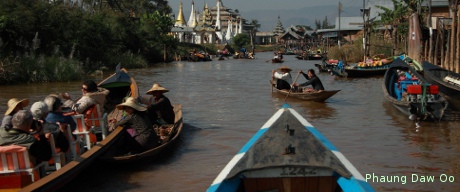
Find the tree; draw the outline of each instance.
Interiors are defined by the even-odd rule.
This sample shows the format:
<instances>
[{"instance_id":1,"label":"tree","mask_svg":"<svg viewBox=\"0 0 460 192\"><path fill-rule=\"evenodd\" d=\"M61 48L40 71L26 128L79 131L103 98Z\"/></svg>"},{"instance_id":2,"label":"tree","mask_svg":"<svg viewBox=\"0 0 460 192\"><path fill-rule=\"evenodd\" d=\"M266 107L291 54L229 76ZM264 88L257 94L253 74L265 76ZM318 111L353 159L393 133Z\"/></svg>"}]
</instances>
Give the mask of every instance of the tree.
<instances>
[{"instance_id":1,"label":"tree","mask_svg":"<svg viewBox=\"0 0 460 192\"><path fill-rule=\"evenodd\" d=\"M250 39L247 34L241 33L233 37L233 43L235 47L239 48L244 46L250 44Z\"/></svg>"},{"instance_id":2,"label":"tree","mask_svg":"<svg viewBox=\"0 0 460 192\"><path fill-rule=\"evenodd\" d=\"M323 29L321 27L321 22L320 21L315 19L315 26L317 30L319 29Z\"/></svg>"},{"instance_id":3,"label":"tree","mask_svg":"<svg viewBox=\"0 0 460 192\"><path fill-rule=\"evenodd\" d=\"M402 39L408 35L408 19L411 14L417 11L417 5L414 6L415 0L405 0L401 1L397 0L392 0L395 9L391 9L381 6L375 6L383 11L383 13L378 13L381 19L378 23L385 25L392 25L393 50L393 54L395 54L396 49L398 46L398 39Z\"/></svg>"},{"instance_id":4,"label":"tree","mask_svg":"<svg viewBox=\"0 0 460 192\"><path fill-rule=\"evenodd\" d=\"M322 23L322 29L328 29L330 27L329 22L327 16L325 16L325 18Z\"/></svg>"}]
</instances>

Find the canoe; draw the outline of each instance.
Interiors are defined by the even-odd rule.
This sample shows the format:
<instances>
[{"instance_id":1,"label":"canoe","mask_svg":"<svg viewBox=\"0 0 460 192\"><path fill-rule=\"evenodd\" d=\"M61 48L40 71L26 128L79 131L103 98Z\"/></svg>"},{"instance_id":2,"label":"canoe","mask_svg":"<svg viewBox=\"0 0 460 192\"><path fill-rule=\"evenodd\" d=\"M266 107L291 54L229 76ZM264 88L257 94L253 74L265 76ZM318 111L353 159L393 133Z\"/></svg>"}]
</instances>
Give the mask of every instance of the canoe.
<instances>
[{"instance_id":1,"label":"canoe","mask_svg":"<svg viewBox=\"0 0 460 192\"><path fill-rule=\"evenodd\" d=\"M448 70L440 67L431 63L425 61L421 64L423 65L424 77L430 84L437 85L439 88L440 93L448 99L451 104L453 104L456 109L460 109L460 74Z\"/></svg>"},{"instance_id":2,"label":"canoe","mask_svg":"<svg viewBox=\"0 0 460 192\"><path fill-rule=\"evenodd\" d=\"M323 58L321 54L311 54L308 56L308 60L321 60Z\"/></svg>"},{"instance_id":3,"label":"canoe","mask_svg":"<svg viewBox=\"0 0 460 192\"><path fill-rule=\"evenodd\" d=\"M276 88L276 84L273 83L275 82L272 82L273 90L275 90L275 92L281 95L285 96L289 95L289 97L295 98L306 101L310 101L323 102L334 95L340 91L341 90L325 90L318 92L311 92L301 93L291 92L290 94L288 90L281 90Z\"/></svg>"},{"instance_id":4,"label":"canoe","mask_svg":"<svg viewBox=\"0 0 460 192\"><path fill-rule=\"evenodd\" d=\"M168 141L159 146L141 153L133 154L125 155L127 154L120 154L119 147L124 143L119 143L111 147L106 154L102 155L99 159L106 162L113 163L127 163L137 161L144 159L153 158L161 154L171 148L179 139L180 135L182 131L183 124L182 117L182 107L179 103L175 105L173 105L175 114L175 123L170 126L171 130L170 136Z\"/></svg>"},{"instance_id":5,"label":"canoe","mask_svg":"<svg viewBox=\"0 0 460 192\"><path fill-rule=\"evenodd\" d=\"M389 64L377 67L357 67L357 64L353 64L350 66L345 67L343 71L342 71L337 67L333 68L332 73L334 75L340 77L361 78L379 76L383 76L387 70L389 66Z\"/></svg>"},{"instance_id":6,"label":"canoe","mask_svg":"<svg viewBox=\"0 0 460 192\"><path fill-rule=\"evenodd\" d=\"M444 112L448 106L447 100L439 93L439 89L437 85L430 85L416 70L401 59L396 59L390 66L390 67L385 74L382 84L382 88L385 98L395 106L400 111L411 119L424 120L440 120L444 117ZM406 73L406 79L398 82L399 77L398 70ZM403 96L404 91L408 96Z\"/></svg>"},{"instance_id":7,"label":"canoe","mask_svg":"<svg viewBox=\"0 0 460 192\"><path fill-rule=\"evenodd\" d=\"M296 111L287 104L284 104L255 134L230 161L219 174L208 188L206 192L255 191L365 191L375 191L354 166L350 163L344 155L314 127Z\"/></svg>"},{"instance_id":8,"label":"canoe","mask_svg":"<svg viewBox=\"0 0 460 192\"><path fill-rule=\"evenodd\" d=\"M296 55L295 58L297 58L299 60L308 60L308 57L303 55Z\"/></svg>"},{"instance_id":9,"label":"canoe","mask_svg":"<svg viewBox=\"0 0 460 192\"><path fill-rule=\"evenodd\" d=\"M71 181L82 171L97 159L101 155L105 153L111 146L121 139L121 128L117 128L103 140L99 142L89 150L85 152L74 160L69 162L60 169L55 171L22 189L24 191L55 191L61 188ZM139 94L137 84L133 78L128 75L126 69L121 69L118 65L116 72L99 83L99 86L108 88L111 93L107 96L109 102L116 102L120 101L117 97L118 95L131 96L137 97ZM115 105L118 103L111 103L111 105Z\"/></svg>"},{"instance_id":10,"label":"canoe","mask_svg":"<svg viewBox=\"0 0 460 192\"><path fill-rule=\"evenodd\" d=\"M284 61L284 59L273 58L272 61L272 63L283 63Z\"/></svg>"}]
</instances>

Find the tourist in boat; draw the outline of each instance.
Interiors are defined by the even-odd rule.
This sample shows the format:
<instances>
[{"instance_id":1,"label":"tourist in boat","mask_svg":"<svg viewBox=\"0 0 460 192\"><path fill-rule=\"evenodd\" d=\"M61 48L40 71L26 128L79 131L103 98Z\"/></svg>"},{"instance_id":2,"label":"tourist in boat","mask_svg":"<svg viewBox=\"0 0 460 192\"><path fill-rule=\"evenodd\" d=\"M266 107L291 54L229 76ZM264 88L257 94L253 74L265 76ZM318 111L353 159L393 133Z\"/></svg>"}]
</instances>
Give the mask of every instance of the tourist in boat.
<instances>
[{"instance_id":1,"label":"tourist in boat","mask_svg":"<svg viewBox=\"0 0 460 192\"><path fill-rule=\"evenodd\" d=\"M51 147L46 138L44 134L40 133L36 138L30 133L30 129L33 122L33 117L30 111L24 110L19 110L11 117L12 129L0 129L0 146L18 145L19 146L27 147L29 153L36 159L34 163L50 160L52 156Z\"/></svg>"},{"instance_id":2,"label":"tourist in boat","mask_svg":"<svg viewBox=\"0 0 460 192\"><path fill-rule=\"evenodd\" d=\"M146 113L147 108L143 105L137 101L137 99L133 97L128 97L125 102L120 104L115 107L120 110L124 110L127 115L124 119L118 122L114 119L110 120L114 122L114 124L111 130L119 126L122 126L126 128L131 128L132 132L124 132L130 135L127 140L128 147L130 148L131 152L141 152L159 145L159 139L153 128L152 124L149 119L147 112Z\"/></svg>"},{"instance_id":3,"label":"tourist in boat","mask_svg":"<svg viewBox=\"0 0 460 192\"><path fill-rule=\"evenodd\" d=\"M44 100L48 108L48 113L45 119L46 122L56 124L70 125L71 131L73 132L76 128L76 123L71 116L67 115L64 115L63 112L62 107L63 105L60 99L55 95L48 95ZM63 132L65 132L64 129Z\"/></svg>"},{"instance_id":4,"label":"tourist in boat","mask_svg":"<svg viewBox=\"0 0 460 192\"><path fill-rule=\"evenodd\" d=\"M304 89L304 92L316 92L324 90L324 89L323 85L321 81L315 73L314 69L309 69L306 75L302 70L299 70L299 74L302 74L308 81L304 83L300 84L293 84L294 87L298 87L295 89L299 89L299 87L304 87L310 85L314 88L308 88Z\"/></svg>"},{"instance_id":5,"label":"tourist in boat","mask_svg":"<svg viewBox=\"0 0 460 192\"><path fill-rule=\"evenodd\" d=\"M243 57L246 57L247 55L247 51L245 47L243 46L241 49L241 51L243 55Z\"/></svg>"},{"instance_id":6,"label":"tourist in boat","mask_svg":"<svg viewBox=\"0 0 460 192\"><path fill-rule=\"evenodd\" d=\"M63 103L63 107L66 108L68 107L71 108L73 112L80 114L84 113L87 109L96 104L100 104L101 110L103 110L106 100L106 96L109 94L109 90L105 89L106 88L98 87L97 85L94 81L90 80L86 80L82 85L81 92L82 90L82 97L75 102L76 101L73 101L68 93L62 94L61 93L62 98L67 100Z\"/></svg>"},{"instance_id":7,"label":"tourist in boat","mask_svg":"<svg viewBox=\"0 0 460 192\"><path fill-rule=\"evenodd\" d=\"M279 57L277 53L275 52L274 51L274 55L273 59L279 59Z\"/></svg>"},{"instance_id":8,"label":"tourist in boat","mask_svg":"<svg viewBox=\"0 0 460 192\"><path fill-rule=\"evenodd\" d=\"M21 100L17 98L13 98L9 100L7 104L8 108L5 113L5 115L2 121L2 123L0 127L0 129L7 128L12 128L11 120L13 115L18 111L21 110L28 105L29 101L28 99L23 99Z\"/></svg>"},{"instance_id":9,"label":"tourist in boat","mask_svg":"<svg viewBox=\"0 0 460 192\"><path fill-rule=\"evenodd\" d=\"M274 69L272 72L272 79L275 79L276 81L276 88L280 90L285 89L289 90L290 88L291 90L292 77L290 73L291 70L292 72L292 69L286 66L282 66L275 71Z\"/></svg>"},{"instance_id":10,"label":"tourist in boat","mask_svg":"<svg viewBox=\"0 0 460 192\"><path fill-rule=\"evenodd\" d=\"M50 134L53 134L55 141L56 147L60 149L60 151L66 152L69 148L69 142L66 136L66 124L62 124L48 123L47 124L46 119L48 112L48 107L45 102L39 101L34 103L31 107L30 111L34 119L31 130L32 133L39 133L43 132L49 140Z\"/></svg>"},{"instance_id":11,"label":"tourist in boat","mask_svg":"<svg viewBox=\"0 0 460 192\"><path fill-rule=\"evenodd\" d=\"M150 119L153 124L159 125L170 124L174 124L175 116L175 114L172 106L170 100L163 94L165 93L169 91L169 90L163 87L159 84L155 83L150 90L149 90L145 93L154 96L150 100L148 108L148 112Z\"/></svg>"}]
</instances>

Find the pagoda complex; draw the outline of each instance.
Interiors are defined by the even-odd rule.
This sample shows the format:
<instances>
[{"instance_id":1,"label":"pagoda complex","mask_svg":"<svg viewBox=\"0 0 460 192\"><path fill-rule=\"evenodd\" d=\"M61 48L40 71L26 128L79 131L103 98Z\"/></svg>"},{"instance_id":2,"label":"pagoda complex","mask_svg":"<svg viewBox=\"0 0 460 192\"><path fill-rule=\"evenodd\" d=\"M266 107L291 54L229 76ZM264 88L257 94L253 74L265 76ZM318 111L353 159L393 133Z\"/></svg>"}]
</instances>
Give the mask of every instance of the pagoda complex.
<instances>
[{"instance_id":1,"label":"pagoda complex","mask_svg":"<svg viewBox=\"0 0 460 192\"><path fill-rule=\"evenodd\" d=\"M171 31L177 39L181 42L196 43L194 44L212 43L221 44L230 42L235 35L242 33L247 33L244 26L251 27L250 25L242 25L246 22L239 14L224 6L221 0L217 0L216 6L209 8L207 4L205 4L200 15L199 10L195 10L195 4L192 0L190 16L187 22L184 16L182 1L176 18L175 24Z\"/></svg>"}]
</instances>

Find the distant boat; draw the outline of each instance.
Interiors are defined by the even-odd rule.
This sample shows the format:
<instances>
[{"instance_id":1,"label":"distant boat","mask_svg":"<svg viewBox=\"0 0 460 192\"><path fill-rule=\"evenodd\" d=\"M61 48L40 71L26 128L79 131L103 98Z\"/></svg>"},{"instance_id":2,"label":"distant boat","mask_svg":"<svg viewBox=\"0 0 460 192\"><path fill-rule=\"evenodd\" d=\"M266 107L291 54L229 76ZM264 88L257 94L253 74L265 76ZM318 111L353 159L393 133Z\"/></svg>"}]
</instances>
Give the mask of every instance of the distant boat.
<instances>
[{"instance_id":1,"label":"distant boat","mask_svg":"<svg viewBox=\"0 0 460 192\"><path fill-rule=\"evenodd\" d=\"M333 64L327 63L324 59L321 64L315 64L316 68L317 67L319 72L331 72L336 66L336 64Z\"/></svg>"},{"instance_id":2,"label":"distant boat","mask_svg":"<svg viewBox=\"0 0 460 192\"><path fill-rule=\"evenodd\" d=\"M396 108L409 117L417 118L423 120L441 120L448 105L447 101L443 96L439 94L439 87L436 85L431 85L412 67L400 59L395 59L385 74L382 86L384 97L393 104ZM403 73L407 79L402 80L398 80Z\"/></svg>"},{"instance_id":3,"label":"distant boat","mask_svg":"<svg viewBox=\"0 0 460 192\"><path fill-rule=\"evenodd\" d=\"M378 60L367 63L361 62L353 64L349 66L344 67L342 71L339 67L334 68L332 73L336 76L342 77L359 78L370 77L379 76L383 76L389 67L391 63L393 60L393 58L390 58L386 59Z\"/></svg>"},{"instance_id":4,"label":"distant boat","mask_svg":"<svg viewBox=\"0 0 460 192\"><path fill-rule=\"evenodd\" d=\"M374 191L374 189L367 183L362 175L358 171L337 148L332 145L323 135L296 111L286 104L269 119L228 163L209 187L206 192L218 192L257 191L343 191L347 192Z\"/></svg>"}]
</instances>

